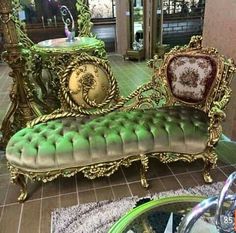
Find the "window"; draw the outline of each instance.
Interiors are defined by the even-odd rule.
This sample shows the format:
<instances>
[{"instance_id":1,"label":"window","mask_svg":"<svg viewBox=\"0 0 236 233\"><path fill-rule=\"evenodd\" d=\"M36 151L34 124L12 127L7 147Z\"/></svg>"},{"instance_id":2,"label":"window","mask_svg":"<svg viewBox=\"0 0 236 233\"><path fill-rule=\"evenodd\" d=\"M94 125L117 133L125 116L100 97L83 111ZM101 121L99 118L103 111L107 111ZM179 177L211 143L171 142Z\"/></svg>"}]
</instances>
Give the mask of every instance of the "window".
<instances>
[{"instance_id":1,"label":"window","mask_svg":"<svg viewBox=\"0 0 236 233\"><path fill-rule=\"evenodd\" d=\"M198 9L202 8L203 1L199 0L163 0L163 9L165 14L176 14L180 13L193 14L197 12L198 10Z\"/></svg>"}]
</instances>

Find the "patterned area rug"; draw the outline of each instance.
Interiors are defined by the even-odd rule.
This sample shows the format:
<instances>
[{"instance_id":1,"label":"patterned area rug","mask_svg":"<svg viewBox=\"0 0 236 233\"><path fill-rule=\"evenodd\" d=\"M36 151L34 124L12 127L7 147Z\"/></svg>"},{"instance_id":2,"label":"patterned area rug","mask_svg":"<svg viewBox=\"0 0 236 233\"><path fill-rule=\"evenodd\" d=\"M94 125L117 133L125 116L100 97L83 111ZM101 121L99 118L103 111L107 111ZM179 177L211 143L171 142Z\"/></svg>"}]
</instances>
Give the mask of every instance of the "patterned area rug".
<instances>
[{"instance_id":1,"label":"patterned area rug","mask_svg":"<svg viewBox=\"0 0 236 233\"><path fill-rule=\"evenodd\" d=\"M119 218L132 209L140 198L136 197L127 197L119 200L113 201L104 201L85 204L74 206L68 208L56 209L52 214L52 225L51 232L54 233L107 233L111 227ZM218 195L224 185L224 182L219 182L211 185L197 186L193 188L186 189L182 189L175 191L171 191L159 193L148 197L152 199L156 199L164 197L184 195L196 195L211 196Z\"/></svg>"}]
</instances>

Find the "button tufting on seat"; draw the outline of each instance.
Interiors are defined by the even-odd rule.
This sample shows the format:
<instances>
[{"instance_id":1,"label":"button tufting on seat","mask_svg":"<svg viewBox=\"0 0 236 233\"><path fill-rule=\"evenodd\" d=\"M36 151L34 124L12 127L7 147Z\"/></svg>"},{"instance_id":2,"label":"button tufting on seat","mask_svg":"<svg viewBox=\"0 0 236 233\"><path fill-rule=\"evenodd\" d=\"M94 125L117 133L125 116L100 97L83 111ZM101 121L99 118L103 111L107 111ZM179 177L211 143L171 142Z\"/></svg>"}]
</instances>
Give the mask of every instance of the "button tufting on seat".
<instances>
[{"instance_id":1,"label":"button tufting on seat","mask_svg":"<svg viewBox=\"0 0 236 233\"><path fill-rule=\"evenodd\" d=\"M64 118L37 125L31 128L26 128L15 134L10 140L6 149L6 155L8 160L19 167L23 164L21 159L24 159L24 166L29 169L60 169L66 166L70 167L87 165L86 164L103 162L109 159L117 160L126 156L155 152L155 148L165 151L172 151L174 146L175 151L182 153L190 152L195 154L201 152L205 149L205 145L208 137L208 118L204 112L191 108L170 107L166 108L142 110L136 110L128 112L114 112L107 115L94 118L81 119L72 117L68 118ZM27 157L36 157L27 161ZM168 142L171 137L171 144Z\"/></svg>"}]
</instances>

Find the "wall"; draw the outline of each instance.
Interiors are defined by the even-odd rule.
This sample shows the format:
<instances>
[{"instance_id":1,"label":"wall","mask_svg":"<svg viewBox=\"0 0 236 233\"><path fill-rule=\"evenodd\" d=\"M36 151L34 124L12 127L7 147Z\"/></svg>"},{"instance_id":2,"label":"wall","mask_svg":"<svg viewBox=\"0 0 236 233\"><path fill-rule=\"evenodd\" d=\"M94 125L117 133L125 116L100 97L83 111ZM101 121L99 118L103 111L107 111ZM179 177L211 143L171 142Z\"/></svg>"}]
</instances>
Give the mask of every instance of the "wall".
<instances>
[{"instance_id":1,"label":"wall","mask_svg":"<svg viewBox=\"0 0 236 233\"><path fill-rule=\"evenodd\" d=\"M231 57L236 61L236 0L229 0L225 1L219 0L207 0L206 3L205 15L204 30L203 34L204 36L204 44L212 46L218 48L220 52L223 52L226 56Z\"/></svg>"},{"instance_id":2,"label":"wall","mask_svg":"<svg viewBox=\"0 0 236 233\"><path fill-rule=\"evenodd\" d=\"M224 54L225 56L233 58L236 64L236 0L206 0L205 18L204 27L203 38L203 42L204 46L209 46L214 47L218 49L220 53ZM224 132L228 136L232 137L236 140L236 104L234 103L236 98L236 76L232 83L233 94L229 105L227 109L227 119L224 125Z\"/></svg>"}]
</instances>

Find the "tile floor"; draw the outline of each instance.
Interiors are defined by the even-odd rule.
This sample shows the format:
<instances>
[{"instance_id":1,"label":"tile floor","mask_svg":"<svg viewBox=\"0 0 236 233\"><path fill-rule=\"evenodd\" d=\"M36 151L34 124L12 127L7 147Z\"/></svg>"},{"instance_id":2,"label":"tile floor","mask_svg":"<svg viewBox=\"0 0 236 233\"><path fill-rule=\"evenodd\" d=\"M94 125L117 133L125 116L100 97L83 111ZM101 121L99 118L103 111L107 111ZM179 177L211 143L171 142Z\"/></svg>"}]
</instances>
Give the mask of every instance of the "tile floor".
<instances>
[{"instance_id":1,"label":"tile floor","mask_svg":"<svg viewBox=\"0 0 236 233\"><path fill-rule=\"evenodd\" d=\"M141 197L150 193L155 193L169 190L192 187L198 185L203 185L203 180L201 176L202 168L201 162L197 162L190 164L179 162L173 164L167 165L162 164L155 159L151 160L148 176L150 187L148 190L143 189L140 184L138 164L134 163L131 167L119 169L115 174L108 178L97 179L92 181L84 178L79 174L71 178L61 178L47 184L35 183L28 185L29 193L29 200L23 204L19 204L16 202L19 191L18 187L10 183L9 178L9 174L6 165L6 161L3 152L0 152L0 233L46 233L50 232L50 215L52 210L56 208L66 207L78 204L110 199L118 199L126 196L137 195ZM123 96L136 88L141 81L138 77L141 71L144 79L148 79L149 72L143 63L130 63L135 70L135 74L129 81L127 78L130 74L126 64L117 57L112 60L111 64L115 74L119 74L119 80L122 84ZM236 165L236 159L234 155L236 151L236 144L232 142L222 142L218 147L217 152L220 158L217 168L212 172L215 181L224 181L231 172L235 171ZM1 73L1 77L6 76L7 68L0 67L1 71L4 69L5 75ZM1 86L0 94L5 91L6 87Z\"/></svg>"},{"instance_id":2,"label":"tile floor","mask_svg":"<svg viewBox=\"0 0 236 233\"><path fill-rule=\"evenodd\" d=\"M154 159L150 163L150 168L148 173L148 177L150 186L148 190L141 188L138 165L140 164L134 163L130 168L121 168L112 176L108 178L102 178L90 181L79 174L71 178L62 178L58 179L53 182L45 184L38 183L28 184L29 192L29 200L23 204L19 204L16 202L19 192L19 188L9 182L9 175L6 166L5 158L2 155L0 166L0 233L50 233L50 215L52 210L56 208L67 207L78 204L111 199L117 199L128 196L136 195L141 197L150 194L166 191L192 187L204 184L201 174L202 172L202 165L199 161L187 166L185 163L180 162L168 165L165 165ZM221 161L220 165L212 172L215 181L224 181L229 174L236 170L236 163L228 165Z\"/></svg>"}]
</instances>

